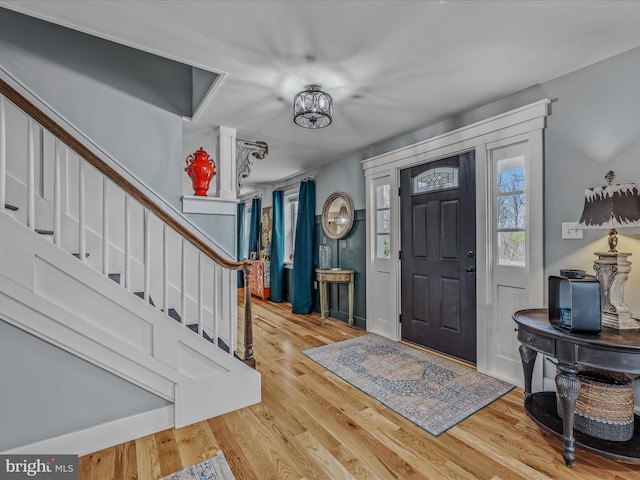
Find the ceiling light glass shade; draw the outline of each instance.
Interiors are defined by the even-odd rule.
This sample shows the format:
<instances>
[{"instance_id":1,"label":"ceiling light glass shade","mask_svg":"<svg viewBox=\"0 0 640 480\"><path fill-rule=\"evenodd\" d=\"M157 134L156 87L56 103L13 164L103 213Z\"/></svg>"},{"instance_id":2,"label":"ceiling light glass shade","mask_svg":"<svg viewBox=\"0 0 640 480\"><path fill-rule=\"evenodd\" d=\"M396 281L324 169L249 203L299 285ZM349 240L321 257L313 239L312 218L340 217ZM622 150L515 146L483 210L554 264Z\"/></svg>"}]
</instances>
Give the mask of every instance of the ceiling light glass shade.
<instances>
[{"instance_id":1,"label":"ceiling light glass shade","mask_svg":"<svg viewBox=\"0 0 640 480\"><path fill-rule=\"evenodd\" d=\"M340 225L345 225L349 219L349 215L346 209L346 206L344 202L343 202L335 219L336 220L334 221Z\"/></svg>"},{"instance_id":2,"label":"ceiling light glass shade","mask_svg":"<svg viewBox=\"0 0 640 480\"><path fill-rule=\"evenodd\" d=\"M294 99L294 122L298 125L305 128L322 128L331 124L333 112L333 101L331 96L327 93L321 90L321 85L313 84L305 86L305 89L297 94Z\"/></svg>"}]
</instances>

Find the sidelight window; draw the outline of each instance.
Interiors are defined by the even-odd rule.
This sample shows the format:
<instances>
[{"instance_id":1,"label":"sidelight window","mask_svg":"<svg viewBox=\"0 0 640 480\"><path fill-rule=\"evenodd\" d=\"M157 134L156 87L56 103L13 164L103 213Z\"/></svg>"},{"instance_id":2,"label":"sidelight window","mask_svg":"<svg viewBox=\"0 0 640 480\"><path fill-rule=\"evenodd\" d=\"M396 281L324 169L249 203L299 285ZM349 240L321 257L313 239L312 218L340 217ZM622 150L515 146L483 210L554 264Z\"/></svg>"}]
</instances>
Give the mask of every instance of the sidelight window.
<instances>
[{"instance_id":1,"label":"sidelight window","mask_svg":"<svg viewBox=\"0 0 640 480\"><path fill-rule=\"evenodd\" d=\"M390 258L390 184L384 184L376 186L376 250L378 258Z\"/></svg>"},{"instance_id":2,"label":"sidelight window","mask_svg":"<svg viewBox=\"0 0 640 480\"><path fill-rule=\"evenodd\" d=\"M525 158L523 154L497 160L495 164L496 168L496 206L497 232L498 264L508 266L525 266L525 255L526 237L525 224L526 206L525 183Z\"/></svg>"}]
</instances>

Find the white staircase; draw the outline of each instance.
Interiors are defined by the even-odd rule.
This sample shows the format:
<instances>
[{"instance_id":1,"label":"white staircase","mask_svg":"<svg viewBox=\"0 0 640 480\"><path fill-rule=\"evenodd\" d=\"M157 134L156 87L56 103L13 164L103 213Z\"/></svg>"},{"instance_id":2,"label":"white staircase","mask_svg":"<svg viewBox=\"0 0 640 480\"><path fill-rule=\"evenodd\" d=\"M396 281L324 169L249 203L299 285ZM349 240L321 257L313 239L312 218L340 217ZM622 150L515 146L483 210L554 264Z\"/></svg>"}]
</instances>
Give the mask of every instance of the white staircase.
<instances>
[{"instance_id":1,"label":"white staircase","mask_svg":"<svg viewBox=\"0 0 640 480\"><path fill-rule=\"evenodd\" d=\"M185 228L183 219L172 218L157 199L150 199L93 154L78 147L75 138L69 141L42 111L32 118L35 107L29 107L30 115L23 110L24 97L0 79L0 153L0 217L0 319L34 335L173 403L172 408L150 414L151 421L139 422L131 419L36 442L10 451L26 453L87 453L172 426L179 427L260 402L260 375L235 355L237 340L237 306L236 270L244 270L246 276L251 266L220 257L194 229ZM252 364L251 324L245 324L245 362ZM244 305L250 322L250 295Z\"/></svg>"}]
</instances>

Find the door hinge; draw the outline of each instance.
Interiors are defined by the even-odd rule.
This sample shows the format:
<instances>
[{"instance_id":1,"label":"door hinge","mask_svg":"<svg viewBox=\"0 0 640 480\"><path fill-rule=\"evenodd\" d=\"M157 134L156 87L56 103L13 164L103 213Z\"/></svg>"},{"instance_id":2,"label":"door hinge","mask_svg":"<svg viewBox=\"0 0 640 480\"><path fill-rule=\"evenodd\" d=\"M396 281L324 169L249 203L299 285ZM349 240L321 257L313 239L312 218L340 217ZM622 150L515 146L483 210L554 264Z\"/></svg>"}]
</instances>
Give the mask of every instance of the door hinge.
<instances>
[{"instance_id":1,"label":"door hinge","mask_svg":"<svg viewBox=\"0 0 640 480\"><path fill-rule=\"evenodd\" d=\"M401 196L401 187L398 187L398 196Z\"/></svg>"},{"instance_id":2,"label":"door hinge","mask_svg":"<svg viewBox=\"0 0 640 480\"><path fill-rule=\"evenodd\" d=\"M399 314L399 322L401 325L402 321L402 314Z\"/></svg>"},{"instance_id":3,"label":"door hinge","mask_svg":"<svg viewBox=\"0 0 640 480\"><path fill-rule=\"evenodd\" d=\"M398 253L398 259L402 260L401 259L401 255L402 257L401 252L401 250L399 250Z\"/></svg>"}]
</instances>

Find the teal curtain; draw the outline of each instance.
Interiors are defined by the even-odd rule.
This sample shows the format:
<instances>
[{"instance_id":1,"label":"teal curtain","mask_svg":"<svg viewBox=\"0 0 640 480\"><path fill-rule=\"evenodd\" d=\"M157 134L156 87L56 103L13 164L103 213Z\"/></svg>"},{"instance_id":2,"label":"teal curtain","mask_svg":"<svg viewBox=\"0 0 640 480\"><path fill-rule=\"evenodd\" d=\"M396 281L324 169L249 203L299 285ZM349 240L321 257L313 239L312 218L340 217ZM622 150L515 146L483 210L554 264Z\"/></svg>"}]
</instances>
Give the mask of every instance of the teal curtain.
<instances>
[{"instance_id":1,"label":"teal curtain","mask_svg":"<svg viewBox=\"0 0 640 480\"><path fill-rule=\"evenodd\" d=\"M260 248L260 233L261 211L261 199L258 197L252 199L251 210L250 225L249 236L249 240L248 249L249 255L253 252L259 254Z\"/></svg>"},{"instance_id":2,"label":"teal curtain","mask_svg":"<svg viewBox=\"0 0 640 480\"><path fill-rule=\"evenodd\" d=\"M244 260L245 256L244 235L244 224L245 204L240 202L237 206L237 251L236 260L240 261ZM237 287L240 288L244 287L244 282L243 271L237 271Z\"/></svg>"},{"instance_id":3,"label":"teal curtain","mask_svg":"<svg viewBox=\"0 0 640 480\"><path fill-rule=\"evenodd\" d=\"M270 289L271 301L277 303L282 303L285 299L283 284L285 244L284 243L284 191L280 190L273 191L273 213L271 238L270 267Z\"/></svg>"},{"instance_id":4,"label":"teal curtain","mask_svg":"<svg viewBox=\"0 0 640 480\"><path fill-rule=\"evenodd\" d=\"M311 180L301 182L299 196L298 213L294 251L293 274L293 283L295 287L293 292L292 313L307 314L312 311L313 299L314 250L315 202L315 182Z\"/></svg>"}]
</instances>

